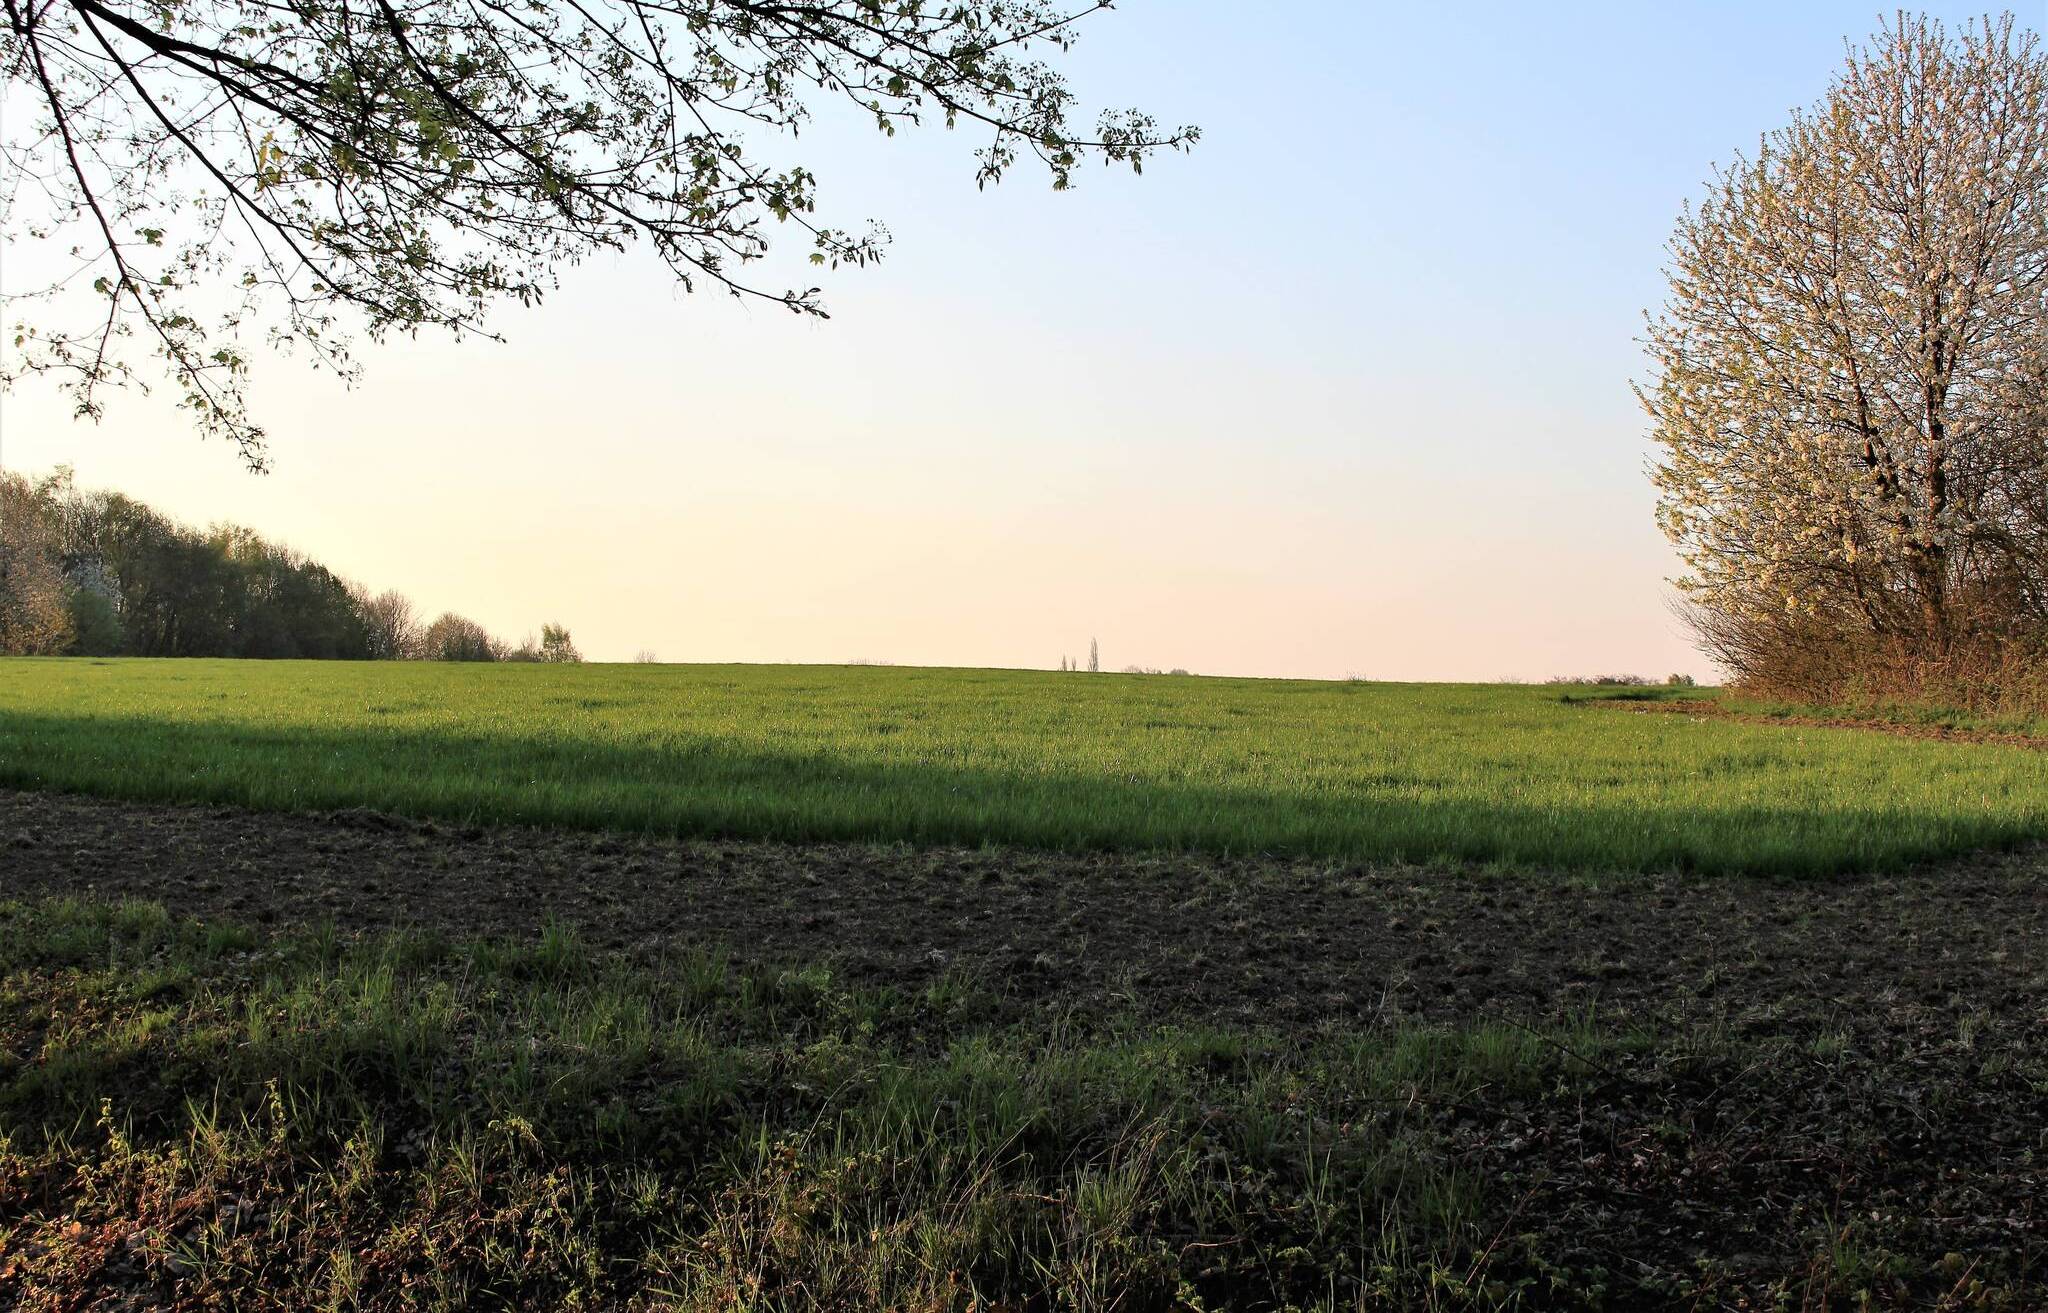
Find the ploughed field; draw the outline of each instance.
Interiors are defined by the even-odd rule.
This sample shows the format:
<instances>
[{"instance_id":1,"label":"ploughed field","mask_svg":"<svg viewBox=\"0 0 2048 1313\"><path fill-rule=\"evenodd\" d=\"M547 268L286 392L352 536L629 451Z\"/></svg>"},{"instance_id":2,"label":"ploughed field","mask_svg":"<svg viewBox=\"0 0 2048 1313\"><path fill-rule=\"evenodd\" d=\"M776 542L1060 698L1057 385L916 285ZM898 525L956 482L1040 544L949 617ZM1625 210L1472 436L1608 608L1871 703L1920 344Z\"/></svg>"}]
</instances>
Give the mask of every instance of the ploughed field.
<instances>
[{"instance_id":1,"label":"ploughed field","mask_svg":"<svg viewBox=\"0 0 2048 1313\"><path fill-rule=\"evenodd\" d=\"M1741 719L1716 700L1591 703L1586 691L856 668L480 667L0 661L0 834L0 1308L1812 1309L2048 1308L2048 757L2030 748Z\"/></svg>"},{"instance_id":2,"label":"ploughed field","mask_svg":"<svg viewBox=\"0 0 2048 1313\"><path fill-rule=\"evenodd\" d=\"M566 825L687 836L1015 844L1064 850L1145 849L1377 860L1460 860L1587 870L1866 871L2021 841L2048 831L2048 758L2015 745L1942 742L1700 715L1647 714L1654 701L1605 707L1582 690L858 667L467 666L432 663L263 663L259 662L0 660L0 784L279 809L363 807L433 819Z\"/></svg>"}]
</instances>

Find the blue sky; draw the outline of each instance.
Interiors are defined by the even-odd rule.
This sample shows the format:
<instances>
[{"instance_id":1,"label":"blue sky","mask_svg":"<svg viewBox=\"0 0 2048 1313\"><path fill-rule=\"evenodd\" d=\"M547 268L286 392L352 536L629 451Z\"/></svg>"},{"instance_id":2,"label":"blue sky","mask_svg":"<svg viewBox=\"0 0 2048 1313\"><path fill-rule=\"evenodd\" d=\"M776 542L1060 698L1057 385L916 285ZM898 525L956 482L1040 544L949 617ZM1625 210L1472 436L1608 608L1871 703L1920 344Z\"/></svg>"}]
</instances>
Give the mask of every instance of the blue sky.
<instances>
[{"instance_id":1,"label":"blue sky","mask_svg":"<svg viewBox=\"0 0 2048 1313\"><path fill-rule=\"evenodd\" d=\"M1682 204L1722 162L1821 94L1844 49L1880 21L1867 3L1389 6L1127 1L1088 24L1070 69L1087 103L1141 106L1205 130L1201 146L1134 177L1091 170L1064 196L1024 173L977 193L967 133L879 136L863 123L822 120L787 154L819 173L827 218L886 221L896 242L881 266L826 276L829 324L673 289L643 252L573 270L544 309L499 317L509 345L401 342L368 352L364 382L346 392L290 361L260 362L258 396L273 433L274 474L251 479L154 399L122 402L98 429L72 424L57 398L24 391L0 412L8 466L41 469L61 461L192 520L232 519L276 535L377 586L403 587L430 611L455 606L513 637L557 617L600 659L652 648L669 660L848 660L1048 666L1100 636L1106 665L1184 666L1211 673L1483 679L1616 670L1709 672L1668 610L1674 562L1652 523L1644 421L1631 395L1642 311L1659 298L1661 247ZM1982 10L1931 6L1952 23Z\"/></svg>"}]
</instances>

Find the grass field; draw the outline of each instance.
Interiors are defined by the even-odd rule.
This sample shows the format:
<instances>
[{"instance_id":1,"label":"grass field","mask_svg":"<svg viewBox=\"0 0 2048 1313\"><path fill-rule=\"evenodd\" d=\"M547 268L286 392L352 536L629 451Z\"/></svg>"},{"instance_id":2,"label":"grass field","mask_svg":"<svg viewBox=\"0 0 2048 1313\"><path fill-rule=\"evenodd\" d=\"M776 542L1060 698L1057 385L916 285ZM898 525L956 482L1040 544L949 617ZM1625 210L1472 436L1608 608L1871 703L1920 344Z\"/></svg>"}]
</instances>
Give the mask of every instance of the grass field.
<instances>
[{"instance_id":1,"label":"grass field","mask_svg":"<svg viewBox=\"0 0 2048 1313\"><path fill-rule=\"evenodd\" d=\"M584 666L0 660L0 783L161 800L230 802L271 809L367 807L425 817L744 837L1010 843L1062 849L1151 848L1362 859L1461 860L1580 869L1808 872L1879 868L2048 834L2048 757L2014 746L1917 741L1867 732L1751 723L1596 706L1555 687L1338 683L906 668Z\"/></svg>"}]
</instances>

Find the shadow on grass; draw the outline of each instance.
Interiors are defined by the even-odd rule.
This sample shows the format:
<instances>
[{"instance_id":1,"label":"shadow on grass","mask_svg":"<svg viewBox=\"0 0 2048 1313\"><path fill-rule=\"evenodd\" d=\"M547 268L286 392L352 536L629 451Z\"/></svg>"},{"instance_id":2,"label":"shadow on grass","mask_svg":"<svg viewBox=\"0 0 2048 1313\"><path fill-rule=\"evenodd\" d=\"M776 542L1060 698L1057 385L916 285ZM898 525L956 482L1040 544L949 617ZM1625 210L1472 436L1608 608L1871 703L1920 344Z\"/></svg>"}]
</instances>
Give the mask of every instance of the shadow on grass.
<instances>
[{"instance_id":1,"label":"shadow on grass","mask_svg":"<svg viewBox=\"0 0 2048 1313\"><path fill-rule=\"evenodd\" d=\"M1870 797L1868 805L1764 805L1670 790L1654 799L1584 796L1537 802L1482 794L1479 785L1409 776L1361 774L1354 789L1292 792L1072 771L1007 771L945 763L862 760L842 755L746 749L706 736L636 744L585 738L427 732L395 728L279 729L126 717L15 713L0 722L0 783L157 801L224 803L268 810L368 809L464 823L521 823L699 837L1019 845L1067 850L1154 849L1359 860L1460 861L1604 871L1685 870L1707 873L1819 874L1896 868L1915 861L2038 838L2047 803L1971 812L1940 802L1838 788L1840 797Z\"/></svg>"},{"instance_id":2,"label":"shadow on grass","mask_svg":"<svg viewBox=\"0 0 2048 1313\"><path fill-rule=\"evenodd\" d=\"M1678 701L1698 701L1712 692L1695 686L1667 686L1602 688L1598 686L1573 686L1585 690L1560 693L1557 700L1563 705L1572 706L1606 702L1663 703Z\"/></svg>"}]
</instances>

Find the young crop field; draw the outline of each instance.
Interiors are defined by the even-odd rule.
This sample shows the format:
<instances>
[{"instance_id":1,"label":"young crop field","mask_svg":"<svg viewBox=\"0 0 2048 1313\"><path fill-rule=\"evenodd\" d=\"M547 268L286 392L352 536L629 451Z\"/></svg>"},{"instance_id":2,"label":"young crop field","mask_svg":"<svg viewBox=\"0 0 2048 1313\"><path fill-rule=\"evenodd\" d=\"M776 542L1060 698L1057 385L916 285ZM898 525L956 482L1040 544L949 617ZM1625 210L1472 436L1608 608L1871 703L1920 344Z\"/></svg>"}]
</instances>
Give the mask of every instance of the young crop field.
<instances>
[{"instance_id":1,"label":"young crop field","mask_svg":"<svg viewBox=\"0 0 2048 1313\"><path fill-rule=\"evenodd\" d=\"M1941 741L1953 724L1827 729L1815 713L1675 690L1328 683L920 669L15 660L0 663L0 1307L831 1309L2037 1309L2048 1282L2048 1067L2039 1015L2048 982L2047 789L2033 742Z\"/></svg>"},{"instance_id":2,"label":"young crop field","mask_svg":"<svg viewBox=\"0 0 2048 1313\"><path fill-rule=\"evenodd\" d=\"M601 666L0 660L0 783L152 800L230 803L271 810L356 808L468 822L552 824L684 836L1014 844L1061 850L1152 849L1364 860L1461 861L1590 870L1810 873L1877 869L2025 840L2048 831L2048 758L2024 745L1940 741L1659 709L1663 691L1625 693L1618 705L1580 688L1315 682L871 667Z\"/></svg>"}]
</instances>

